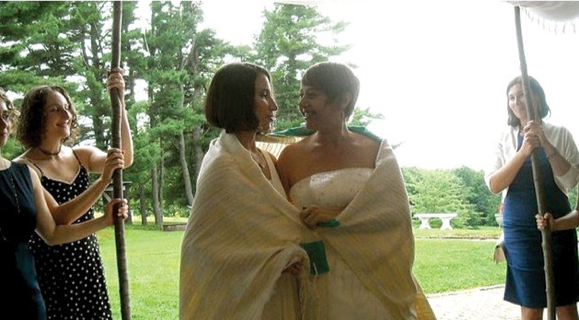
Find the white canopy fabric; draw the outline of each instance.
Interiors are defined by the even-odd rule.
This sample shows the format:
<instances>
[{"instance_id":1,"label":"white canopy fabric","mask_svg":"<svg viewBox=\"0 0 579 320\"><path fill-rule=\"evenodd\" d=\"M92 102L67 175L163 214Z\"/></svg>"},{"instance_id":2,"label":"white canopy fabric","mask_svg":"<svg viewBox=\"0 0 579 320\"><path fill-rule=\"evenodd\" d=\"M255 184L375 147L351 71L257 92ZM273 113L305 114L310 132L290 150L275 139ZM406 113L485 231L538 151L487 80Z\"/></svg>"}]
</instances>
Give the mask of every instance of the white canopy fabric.
<instances>
[{"instance_id":1,"label":"white canopy fabric","mask_svg":"<svg viewBox=\"0 0 579 320\"><path fill-rule=\"evenodd\" d=\"M516 6L524 7L531 15L535 15L544 19L557 22L564 22L573 20L579 18L579 0L502 0Z\"/></svg>"},{"instance_id":2,"label":"white canopy fabric","mask_svg":"<svg viewBox=\"0 0 579 320\"><path fill-rule=\"evenodd\" d=\"M506 1L516 6L520 6L522 10L533 20L536 20L545 23L557 24L563 26L569 24L575 25L579 24L579 1ZM298 5L315 5L333 3L344 3L355 2L359 4L360 0L274 0L273 2L278 3Z\"/></svg>"}]
</instances>

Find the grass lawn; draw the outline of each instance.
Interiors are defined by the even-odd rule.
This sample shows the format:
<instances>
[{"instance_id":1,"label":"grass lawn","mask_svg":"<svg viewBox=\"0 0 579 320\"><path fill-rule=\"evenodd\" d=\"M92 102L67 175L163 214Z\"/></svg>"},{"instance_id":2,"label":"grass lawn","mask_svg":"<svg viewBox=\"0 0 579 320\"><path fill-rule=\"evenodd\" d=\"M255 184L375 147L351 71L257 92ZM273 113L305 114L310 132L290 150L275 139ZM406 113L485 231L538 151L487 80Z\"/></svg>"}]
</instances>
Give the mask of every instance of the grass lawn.
<instances>
[{"instance_id":1,"label":"grass lawn","mask_svg":"<svg viewBox=\"0 0 579 320\"><path fill-rule=\"evenodd\" d=\"M498 227L479 230L415 230L416 242L416 251L414 271L416 277L427 294L500 284L504 282L505 263L495 264L492 260L494 241L484 240L452 239L459 235L470 237L498 237L499 231ZM126 226L126 238L131 304L131 313L134 320L146 319L163 320L178 319L178 288L180 249L183 235L183 231L164 232L154 228L149 228ZM114 319L120 319L120 306L114 235L112 227L98 233L103 260L105 265L107 281Z\"/></svg>"}]
</instances>

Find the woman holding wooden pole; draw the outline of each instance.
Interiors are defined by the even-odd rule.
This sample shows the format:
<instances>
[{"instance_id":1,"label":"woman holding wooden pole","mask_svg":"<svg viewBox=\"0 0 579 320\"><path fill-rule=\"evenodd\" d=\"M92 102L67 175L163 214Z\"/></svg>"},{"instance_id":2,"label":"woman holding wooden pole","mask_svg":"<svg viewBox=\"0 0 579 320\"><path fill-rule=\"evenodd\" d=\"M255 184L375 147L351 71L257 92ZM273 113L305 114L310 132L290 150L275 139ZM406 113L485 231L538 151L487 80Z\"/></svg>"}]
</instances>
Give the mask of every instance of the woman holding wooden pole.
<instances>
[{"instance_id":1,"label":"woman holding wooden pole","mask_svg":"<svg viewBox=\"0 0 579 320\"><path fill-rule=\"evenodd\" d=\"M532 153L539 147L539 162L546 209L556 218L563 216L571 211L566 192L576 185L579 177L579 153L570 132L566 128L529 120L521 76L511 81L507 87L508 128L501 136L495 152L495 161L484 177L490 190L495 193L502 192L504 205L503 220L507 266L507 275L504 299L521 306L521 319L542 319L543 310L547 305L543 254L541 248L541 234L537 229L535 214L539 211L536 198L531 160ZM558 231L552 234L552 247L556 310L559 319L577 319L576 303L579 296L579 284L577 242L575 230ZM532 103L538 106L539 119L546 117L550 112L543 89L535 79L529 77Z\"/></svg>"}]
</instances>

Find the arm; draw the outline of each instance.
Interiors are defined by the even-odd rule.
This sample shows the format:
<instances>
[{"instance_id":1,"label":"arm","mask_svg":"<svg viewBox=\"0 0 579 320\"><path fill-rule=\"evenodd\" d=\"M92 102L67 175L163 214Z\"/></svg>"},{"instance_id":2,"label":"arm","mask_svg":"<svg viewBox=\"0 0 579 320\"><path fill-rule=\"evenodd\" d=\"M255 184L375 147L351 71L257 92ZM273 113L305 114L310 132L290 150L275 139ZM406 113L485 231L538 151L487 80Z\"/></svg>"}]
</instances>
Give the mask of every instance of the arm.
<instances>
[{"instance_id":1,"label":"arm","mask_svg":"<svg viewBox=\"0 0 579 320\"><path fill-rule=\"evenodd\" d=\"M37 175L30 169L31 177L37 213L36 231L48 245L55 245L75 241L86 237L108 226L113 224L112 211L114 204L121 202L121 199L116 199L108 204L106 210L106 214L101 217L82 223L70 225L57 225L53 219L44 198L43 192L43 188ZM126 216L126 205L121 205L122 210L118 215Z\"/></svg>"},{"instance_id":2,"label":"arm","mask_svg":"<svg viewBox=\"0 0 579 320\"><path fill-rule=\"evenodd\" d=\"M540 142L541 147L543 148L546 156L551 165L554 175L558 177L564 176L571 168L571 164L567 160L547 138L545 134L541 125L533 121L529 121L525 127L525 134L530 133L538 137Z\"/></svg>"},{"instance_id":3,"label":"arm","mask_svg":"<svg viewBox=\"0 0 579 320\"><path fill-rule=\"evenodd\" d=\"M287 196L288 201L292 202L290 195L291 184L290 183L288 174L287 174L290 163L288 149L291 149L291 146L287 146L281 153L279 158L276 162L275 165L283 187L286 193L286 198Z\"/></svg>"},{"instance_id":4,"label":"arm","mask_svg":"<svg viewBox=\"0 0 579 320\"><path fill-rule=\"evenodd\" d=\"M125 85L123 77L123 69L117 68L110 73L107 82L107 90L111 91L110 90L114 88L118 90L120 99L121 111L121 136L122 150L124 151L125 159L125 169L131 166L133 162L133 143L126 108L124 94Z\"/></svg>"},{"instance_id":5,"label":"arm","mask_svg":"<svg viewBox=\"0 0 579 320\"><path fill-rule=\"evenodd\" d=\"M489 176L489 189L494 193L500 192L509 186L513 181L526 160L532 153L535 148L539 146L539 140L537 136L525 133L522 146L512 159L506 162L507 163Z\"/></svg>"},{"instance_id":6,"label":"arm","mask_svg":"<svg viewBox=\"0 0 579 320\"><path fill-rule=\"evenodd\" d=\"M105 158L105 164L103 174L85 191L80 195L69 201L60 205L57 203L48 191L44 190L44 196L49 210L52 214L54 219L57 224L70 224L81 216L92 207L102 194L111 181L114 170L122 168L124 163L122 151L118 149L110 149Z\"/></svg>"},{"instance_id":7,"label":"arm","mask_svg":"<svg viewBox=\"0 0 579 320\"><path fill-rule=\"evenodd\" d=\"M538 229L542 230L548 227L550 231L557 231L573 229L579 227L579 211L573 209L573 211L558 219L554 219L550 213L546 213L544 218L538 214L536 218Z\"/></svg>"}]
</instances>

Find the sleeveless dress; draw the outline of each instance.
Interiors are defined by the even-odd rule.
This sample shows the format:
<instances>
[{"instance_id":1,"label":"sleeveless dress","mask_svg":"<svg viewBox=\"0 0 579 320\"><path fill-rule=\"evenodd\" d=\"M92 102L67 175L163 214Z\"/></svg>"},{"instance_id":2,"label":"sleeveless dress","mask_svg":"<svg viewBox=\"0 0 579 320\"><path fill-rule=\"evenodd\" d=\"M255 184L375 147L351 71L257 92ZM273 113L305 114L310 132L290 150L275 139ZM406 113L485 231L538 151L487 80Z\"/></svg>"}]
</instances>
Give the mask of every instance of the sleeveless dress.
<instances>
[{"instance_id":1,"label":"sleeveless dress","mask_svg":"<svg viewBox=\"0 0 579 320\"><path fill-rule=\"evenodd\" d=\"M507 272L504 299L515 304L530 308L546 308L546 302L544 264L541 242L541 234L536 225L535 216L538 211L532 173L532 166L530 157L528 158L510 186L504 204L503 220L505 253L507 260ZM573 305L579 298L578 255L576 229L552 232L553 266L556 306ZM551 166L541 149L539 158L547 211L553 214L556 219L571 211L568 199L555 183ZM522 136L518 135L518 149L522 144Z\"/></svg>"},{"instance_id":2,"label":"sleeveless dress","mask_svg":"<svg viewBox=\"0 0 579 320\"><path fill-rule=\"evenodd\" d=\"M342 320L359 319L370 320L387 319L388 312L381 303L362 283L336 250L326 243L326 253L330 271L320 276L315 285L319 299L316 308L323 309L317 314L327 314L327 319L336 320ZM337 170L315 174L296 183L290 190L290 194L297 208L309 207L315 205L322 207L331 207L341 210L348 205L369 179L374 169L366 168L346 168Z\"/></svg>"},{"instance_id":3,"label":"sleeveless dress","mask_svg":"<svg viewBox=\"0 0 579 320\"><path fill-rule=\"evenodd\" d=\"M296 277L287 273L282 273L275 286L274 291L269 302L265 305L262 317L263 320L297 320L301 318L300 313L299 302L297 294L298 291L297 287ZM273 188L285 198L286 197L284 189L274 164L270 157L267 153L262 152L266 158L271 178L269 181Z\"/></svg>"},{"instance_id":4,"label":"sleeveless dress","mask_svg":"<svg viewBox=\"0 0 579 320\"><path fill-rule=\"evenodd\" d=\"M27 165L12 162L10 168L0 171L0 289L2 318L10 315L15 316L19 319L46 319L45 306L38 283L34 259L28 244L28 240L33 233L35 233L37 212L29 169Z\"/></svg>"},{"instance_id":5,"label":"sleeveless dress","mask_svg":"<svg viewBox=\"0 0 579 320\"><path fill-rule=\"evenodd\" d=\"M60 320L75 319L112 319L104 272L97 239L94 233L86 238L71 243L49 247L38 235L33 234L30 240L30 246L36 260L36 265L40 286L46 305L48 319ZM60 204L72 200L86 190L90 184L87 170L79 163L79 170L73 182L69 183L46 177L38 166L31 161L40 171L42 175L41 180L42 185L54 198ZM92 208L73 223L83 222L94 218L94 213Z\"/></svg>"}]
</instances>

